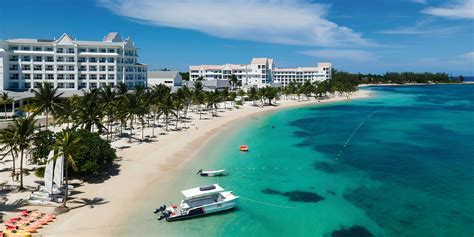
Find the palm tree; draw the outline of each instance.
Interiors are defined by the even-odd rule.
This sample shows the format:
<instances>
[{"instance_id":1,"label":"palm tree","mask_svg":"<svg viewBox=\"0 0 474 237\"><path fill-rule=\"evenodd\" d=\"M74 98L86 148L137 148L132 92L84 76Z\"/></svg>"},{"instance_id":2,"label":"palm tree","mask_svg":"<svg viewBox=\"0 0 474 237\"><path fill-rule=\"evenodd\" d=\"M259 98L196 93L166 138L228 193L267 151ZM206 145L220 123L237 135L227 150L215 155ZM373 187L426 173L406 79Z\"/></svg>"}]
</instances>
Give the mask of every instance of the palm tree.
<instances>
[{"instance_id":1,"label":"palm tree","mask_svg":"<svg viewBox=\"0 0 474 237\"><path fill-rule=\"evenodd\" d=\"M119 112L126 122L126 120L130 120L130 128L129 141L131 144L131 140L133 135L133 123L137 116L140 117L145 113L146 113L146 109L142 99L138 93L129 93L124 96L119 107Z\"/></svg>"},{"instance_id":2,"label":"palm tree","mask_svg":"<svg viewBox=\"0 0 474 237\"><path fill-rule=\"evenodd\" d=\"M255 100L256 100L258 96L257 95L257 88L255 87L251 87L249 93L249 99L252 100L253 105L255 105Z\"/></svg>"},{"instance_id":3,"label":"palm tree","mask_svg":"<svg viewBox=\"0 0 474 237\"><path fill-rule=\"evenodd\" d=\"M194 93L193 97L194 103L198 106L198 110L200 118L200 120L202 119L201 115L201 106L204 102L203 86L202 82L198 81L197 80L194 84Z\"/></svg>"},{"instance_id":4,"label":"palm tree","mask_svg":"<svg viewBox=\"0 0 474 237\"><path fill-rule=\"evenodd\" d=\"M185 108L187 96L185 91L181 88L179 88L176 92L173 97L173 107L176 113L177 120L176 123L176 129L178 129L178 124L180 120L180 111L184 109Z\"/></svg>"},{"instance_id":5,"label":"palm tree","mask_svg":"<svg viewBox=\"0 0 474 237\"><path fill-rule=\"evenodd\" d=\"M64 93L57 93L57 89L52 84L48 82L43 82L37 90L33 90L34 96L32 99L33 104L37 107L36 113L41 113L46 112L46 130L48 130L48 122L49 112L57 113L61 108L61 104L58 102L60 97Z\"/></svg>"},{"instance_id":6,"label":"palm tree","mask_svg":"<svg viewBox=\"0 0 474 237\"><path fill-rule=\"evenodd\" d=\"M239 81L236 75L234 74L232 74L230 79L229 81L232 86L232 89L235 89L238 84Z\"/></svg>"},{"instance_id":7,"label":"palm tree","mask_svg":"<svg viewBox=\"0 0 474 237\"><path fill-rule=\"evenodd\" d=\"M80 138L75 138L72 131L68 129L64 129L59 135L61 138L56 140L55 144L53 146L53 150L58 151L51 159L55 160L61 157L65 158L64 159L64 168L65 190L63 202L61 207L66 207L68 196L68 176L69 164L73 169L75 171L79 170L78 169L75 162L76 154L79 147Z\"/></svg>"},{"instance_id":8,"label":"palm tree","mask_svg":"<svg viewBox=\"0 0 474 237\"><path fill-rule=\"evenodd\" d=\"M128 93L128 88L126 84L122 82L121 82L117 84L117 91L119 95L119 96L123 96Z\"/></svg>"},{"instance_id":9,"label":"palm tree","mask_svg":"<svg viewBox=\"0 0 474 237\"><path fill-rule=\"evenodd\" d=\"M218 92L207 92L206 95L206 104L208 109L210 109L212 117L213 117L217 116L217 112L219 101L220 100L219 97Z\"/></svg>"},{"instance_id":10,"label":"palm tree","mask_svg":"<svg viewBox=\"0 0 474 237\"><path fill-rule=\"evenodd\" d=\"M15 132L12 140L12 144L14 144L16 150L20 152L20 189L24 189L23 182L23 160L25 151L30 148L30 142L34 133L34 126L36 122L33 115L28 117L15 119L9 126L10 131Z\"/></svg>"},{"instance_id":11,"label":"palm tree","mask_svg":"<svg viewBox=\"0 0 474 237\"><path fill-rule=\"evenodd\" d=\"M159 103L159 112L160 110L159 116L164 115L165 117L166 131L168 131L169 121L169 116L172 115L176 117L178 117L177 116L174 110L175 109L173 101L174 101L174 95L172 95L170 94Z\"/></svg>"},{"instance_id":12,"label":"palm tree","mask_svg":"<svg viewBox=\"0 0 474 237\"><path fill-rule=\"evenodd\" d=\"M74 123L76 120L76 113L78 105L78 102L80 98L76 95L73 96L66 99L62 101L61 109L54 114L55 121L62 124L65 123L69 129L69 123Z\"/></svg>"},{"instance_id":13,"label":"palm tree","mask_svg":"<svg viewBox=\"0 0 474 237\"><path fill-rule=\"evenodd\" d=\"M100 106L103 110L104 111L106 116L107 116L107 138L109 141L109 135L111 141L112 137L112 125L114 121L116 115L116 111L117 95L114 89L110 85L106 85L106 86L101 88L100 97Z\"/></svg>"},{"instance_id":14,"label":"palm tree","mask_svg":"<svg viewBox=\"0 0 474 237\"><path fill-rule=\"evenodd\" d=\"M103 117L103 111L100 105L100 93L99 89L93 89L84 93L84 97L81 97L76 108L77 110L77 121L74 128L80 127L79 126L92 132L94 127L98 128L100 134L104 130L108 129L103 125L102 121Z\"/></svg>"},{"instance_id":15,"label":"palm tree","mask_svg":"<svg viewBox=\"0 0 474 237\"><path fill-rule=\"evenodd\" d=\"M18 150L16 144L15 137L16 139L16 133L15 129L11 126L8 126L7 128L0 130L0 143L4 146L0 148L1 152L6 151L3 156L0 160L7 156L9 154L11 155L12 159L12 177L16 176L15 175L16 169L15 161L18 156Z\"/></svg>"},{"instance_id":16,"label":"palm tree","mask_svg":"<svg viewBox=\"0 0 474 237\"><path fill-rule=\"evenodd\" d=\"M6 106L7 104L12 102L12 100L9 96L7 92L3 92L2 95L1 101L3 105L4 109L4 120L7 120L7 108Z\"/></svg>"},{"instance_id":17,"label":"palm tree","mask_svg":"<svg viewBox=\"0 0 474 237\"><path fill-rule=\"evenodd\" d=\"M229 93L228 88L226 88L221 92L221 96L223 103L224 101L224 109L226 109L227 99L228 101Z\"/></svg>"}]
</instances>

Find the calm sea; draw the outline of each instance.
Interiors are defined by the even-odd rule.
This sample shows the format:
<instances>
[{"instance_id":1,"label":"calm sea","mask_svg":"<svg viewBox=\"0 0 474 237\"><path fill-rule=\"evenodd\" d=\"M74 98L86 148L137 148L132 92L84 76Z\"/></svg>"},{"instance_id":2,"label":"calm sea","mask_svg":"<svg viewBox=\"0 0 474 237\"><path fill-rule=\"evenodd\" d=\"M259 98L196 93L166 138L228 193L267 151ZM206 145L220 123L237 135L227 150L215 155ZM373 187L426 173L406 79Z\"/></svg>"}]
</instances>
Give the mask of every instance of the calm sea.
<instances>
[{"instance_id":1,"label":"calm sea","mask_svg":"<svg viewBox=\"0 0 474 237\"><path fill-rule=\"evenodd\" d=\"M256 116L227 128L208 142L204 151L194 160L181 169L175 177L151 182L149 193L144 193L138 209L116 234L123 236L137 235L200 236L438 236L473 236L474 229L474 85L436 85L432 86L390 87L371 87L374 97L362 100L282 110L271 114ZM234 211L190 220L170 223L159 223L152 213L153 209L164 203L180 200L180 190L212 183L217 183L241 197L239 207ZM230 175L220 178L202 178L194 175L199 168L210 169L226 168ZM250 145L250 153L240 153L237 147L242 144Z\"/></svg>"}]
</instances>

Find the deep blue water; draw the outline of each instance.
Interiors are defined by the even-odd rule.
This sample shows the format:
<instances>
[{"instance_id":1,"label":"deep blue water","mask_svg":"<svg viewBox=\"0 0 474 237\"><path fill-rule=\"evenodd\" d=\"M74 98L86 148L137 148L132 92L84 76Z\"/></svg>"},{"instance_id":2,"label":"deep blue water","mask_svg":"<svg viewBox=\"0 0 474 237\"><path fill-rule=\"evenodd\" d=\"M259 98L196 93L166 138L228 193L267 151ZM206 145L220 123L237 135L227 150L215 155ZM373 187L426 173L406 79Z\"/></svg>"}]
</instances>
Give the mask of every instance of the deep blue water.
<instances>
[{"instance_id":1,"label":"deep blue water","mask_svg":"<svg viewBox=\"0 0 474 237\"><path fill-rule=\"evenodd\" d=\"M370 87L374 96L368 99L282 110L271 114L256 116L226 129L207 144L203 152L185 168L179 171L176 178L150 185L156 189L144 196L143 206L134 218L150 224L141 229L142 234L160 233L175 236L413 236L473 236L474 229L474 85L433 85L429 86L386 87ZM176 223L162 223L150 222L149 211L156 207L156 203L167 203L171 200L180 200L179 190L215 182L241 196L239 208L233 212ZM192 175L198 168L227 168L229 175L219 179L206 179ZM250 145L250 153L240 153L237 147L242 144ZM137 233L137 229L133 228L122 233ZM164 193L160 186L167 186Z\"/></svg>"}]
</instances>

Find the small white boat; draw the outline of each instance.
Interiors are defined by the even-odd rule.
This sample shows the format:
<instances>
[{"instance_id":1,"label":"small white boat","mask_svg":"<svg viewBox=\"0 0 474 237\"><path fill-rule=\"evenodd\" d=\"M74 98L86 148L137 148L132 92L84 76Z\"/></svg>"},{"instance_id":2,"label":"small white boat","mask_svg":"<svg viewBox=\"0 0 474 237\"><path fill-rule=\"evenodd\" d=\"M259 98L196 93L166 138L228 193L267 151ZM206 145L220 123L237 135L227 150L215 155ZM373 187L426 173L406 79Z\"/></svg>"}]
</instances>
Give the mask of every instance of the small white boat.
<instances>
[{"instance_id":1,"label":"small white boat","mask_svg":"<svg viewBox=\"0 0 474 237\"><path fill-rule=\"evenodd\" d=\"M154 211L155 214L162 213L158 220L174 221L205 215L228 210L236 207L239 196L235 196L231 191L224 191L224 189L217 184L204 186L181 191L184 197L179 206L175 205L168 207L164 205Z\"/></svg>"},{"instance_id":2,"label":"small white boat","mask_svg":"<svg viewBox=\"0 0 474 237\"><path fill-rule=\"evenodd\" d=\"M225 169L218 170L214 170L204 171L202 169L197 172L197 174L198 174L202 176L221 176L225 174Z\"/></svg>"}]
</instances>

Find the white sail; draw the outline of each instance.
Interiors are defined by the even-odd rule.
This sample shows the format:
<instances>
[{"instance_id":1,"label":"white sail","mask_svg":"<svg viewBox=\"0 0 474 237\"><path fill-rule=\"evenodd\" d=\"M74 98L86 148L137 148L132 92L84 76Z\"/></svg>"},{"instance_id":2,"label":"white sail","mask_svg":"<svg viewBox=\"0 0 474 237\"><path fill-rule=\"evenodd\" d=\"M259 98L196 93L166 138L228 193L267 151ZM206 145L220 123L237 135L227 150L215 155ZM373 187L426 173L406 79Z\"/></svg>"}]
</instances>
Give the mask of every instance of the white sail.
<instances>
[{"instance_id":1,"label":"white sail","mask_svg":"<svg viewBox=\"0 0 474 237\"><path fill-rule=\"evenodd\" d=\"M53 192L53 177L54 161L50 158L52 158L54 154L53 151L51 151L48 156L48 160L47 160L45 169L44 178L45 190L50 194L54 193Z\"/></svg>"},{"instance_id":2,"label":"white sail","mask_svg":"<svg viewBox=\"0 0 474 237\"><path fill-rule=\"evenodd\" d=\"M63 185L63 178L64 162L64 158L62 157L58 158L57 157L54 169L54 176L53 181L55 185L56 183L57 188L61 188Z\"/></svg>"}]
</instances>

